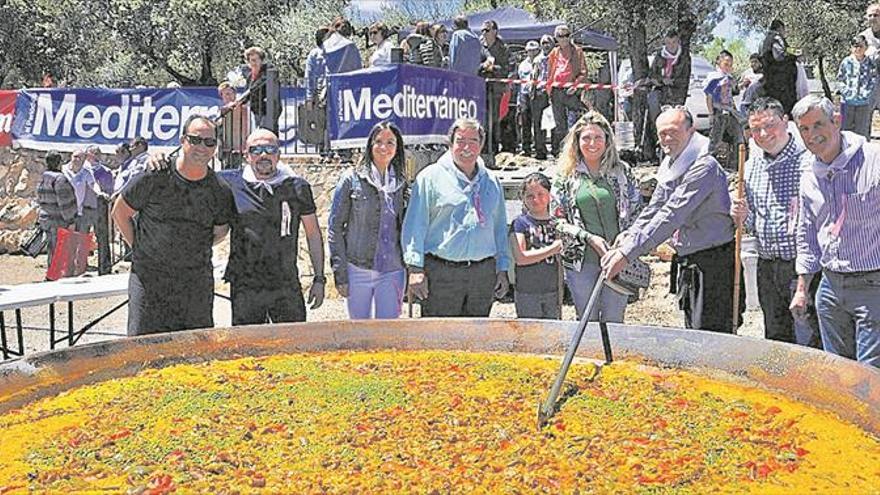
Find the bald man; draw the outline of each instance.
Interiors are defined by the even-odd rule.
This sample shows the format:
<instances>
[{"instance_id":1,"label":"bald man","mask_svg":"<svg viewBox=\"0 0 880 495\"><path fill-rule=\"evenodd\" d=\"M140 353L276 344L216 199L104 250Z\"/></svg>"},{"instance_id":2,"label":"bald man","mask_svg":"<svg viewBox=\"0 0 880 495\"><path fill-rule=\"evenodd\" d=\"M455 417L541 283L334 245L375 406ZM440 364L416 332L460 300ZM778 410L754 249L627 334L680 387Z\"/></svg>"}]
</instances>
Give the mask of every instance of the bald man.
<instances>
[{"instance_id":1,"label":"bald man","mask_svg":"<svg viewBox=\"0 0 880 495\"><path fill-rule=\"evenodd\" d=\"M235 201L235 212L230 223L231 233L230 255L225 278L231 285L232 315L233 325L239 325L306 321L306 312L297 265L298 236L300 222L304 228L314 273L309 295L311 309L317 309L323 303L325 279L323 272L324 260L323 241L316 214L316 209L309 183L285 166L279 167L280 148L277 136L269 130L259 128L249 135L245 152L246 164L242 169L221 171L218 175L231 188Z\"/></svg>"}]
</instances>

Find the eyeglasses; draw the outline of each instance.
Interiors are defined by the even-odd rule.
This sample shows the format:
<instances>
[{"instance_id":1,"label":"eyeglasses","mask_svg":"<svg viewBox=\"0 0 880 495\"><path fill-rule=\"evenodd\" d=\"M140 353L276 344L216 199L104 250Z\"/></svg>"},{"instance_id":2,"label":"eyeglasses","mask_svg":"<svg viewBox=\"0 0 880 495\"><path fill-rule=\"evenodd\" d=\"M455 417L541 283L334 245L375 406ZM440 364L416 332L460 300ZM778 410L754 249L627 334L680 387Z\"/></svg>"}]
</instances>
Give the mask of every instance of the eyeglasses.
<instances>
[{"instance_id":1,"label":"eyeglasses","mask_svg":"<svg viewBox=\"0 0 880 495\"><path fill-rule=\"evenodd\" d=\"M187 141L193 145L202 145L208 147L213 147L217 145L218 140L214 137L203 137L191 135L186 135Z\"/></svg>"},{"instance_id":2,"label":"eyeglasses","mask_svg":"<svg viewBox=\"0 0 880 495\"><path fill-rule=\"evenodd\" d=\"M556 38L567 38L571 36L571 34L569 33L563 33L565 34L560 34L556 35Z\"/></svg>"},{"instance_id":3,"label":"eyeglasses","mask_svg":"<svg viewBox=\"0 0 880 495\"><path fill-rule=\"evenodd\" d=\"M279 153L279 146L275 145L253 145L248 148L248 153L254 155L266 154L273 155Z\"/></svg>"}]
</instances>

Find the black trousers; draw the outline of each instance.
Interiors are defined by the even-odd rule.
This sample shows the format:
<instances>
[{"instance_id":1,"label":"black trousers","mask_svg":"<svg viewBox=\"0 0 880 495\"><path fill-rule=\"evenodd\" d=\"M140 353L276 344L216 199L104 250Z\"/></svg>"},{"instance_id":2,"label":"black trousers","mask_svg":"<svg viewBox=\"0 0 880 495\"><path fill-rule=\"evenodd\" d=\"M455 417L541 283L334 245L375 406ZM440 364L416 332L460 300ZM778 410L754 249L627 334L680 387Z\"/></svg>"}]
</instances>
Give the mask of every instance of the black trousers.
<instances>
[{"instance_id":1,"label":"black trousers","mask_svg":"<svg viewBox=\"0 0 880 495\"><path fill-rule=\"evenodd\" d=\"M490 257L470 264L448 262L432 255L426 255L424 269L427 277L429 294L427 299L422 302L422 316L453 317L488 317L494 300L494 287L496 279L495 259Z\"/></svg>"},{"instance_id":2,"label":"black trousers","mask_svg":"<svg viewBox=\"0 0 880 495\"><path fill-rule=\"evenodd\" d=\"M279 287L255 287L233 282L231 283L232 325L245 325L290 322L304 322L306 318L305 302L299 282L292 282Z\"/></svg>"},{"instance_id":3,"label":"black trousers","mask_svg":"<svg viewBox=\"0 0 880 495\"><path fill-rule=\"evenodd\" d=\"M794 261L790 260L759 258L757 270L758 293L762 311L766 338L789 343L797 343L821 349L821 340L819 336L818 321L814 303L816 291L821 277L813 277L809 293L806 321L795 321L789 308L793 295L797 278Z\"/></svg>"},{"instance_id":4,"label":"black trousers","mask_svg":"<svg viewBox=\"0 0 880 495\"><path fill-rule=\"evenodd\" d=\"M745 309L745 288L741 271L740 279L739 308L736 326L733 325L733 287L735 254L734 241L725 244L673 259L678 269L673 269L672 274L676 281L674 288L679 298L679 306L684 312L686 328L726 333L731 333L742 324L742 316Z\"/></svg>"},{"instance_id":5,"label":"black trousers","mask_svg":"<svg viewBox=\"0 0 880 495\"><path fill-rule=\"evenodd\" d=\"M98 270L100 275L109 274L112 266L111 259L110 231L109 224L109 204L107 200L98 197L97 217L95 223L95 230L98 247Z\"/></svg>"},{"instance_id":6,"label":"black trousers","mask_svg":"<svg viewBox=\"0 0 880 495\"><path fill-rule=\"evenodd\" d=\"M131 272L129 280L129 307L127 333L132 336L189 329L213 327L213 291L214 281L211 271L186 271L170 274L139 270Z\"/></svg>"}]
</instances>

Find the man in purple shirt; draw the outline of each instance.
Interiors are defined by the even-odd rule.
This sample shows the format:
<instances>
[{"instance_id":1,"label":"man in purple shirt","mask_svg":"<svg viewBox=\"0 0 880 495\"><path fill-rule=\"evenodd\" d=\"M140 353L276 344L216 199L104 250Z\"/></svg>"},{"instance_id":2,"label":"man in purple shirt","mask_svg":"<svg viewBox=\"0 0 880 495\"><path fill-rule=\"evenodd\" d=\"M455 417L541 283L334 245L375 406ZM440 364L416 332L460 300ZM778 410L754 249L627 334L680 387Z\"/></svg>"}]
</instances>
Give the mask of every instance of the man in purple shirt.
<instances>
[{"instance_id":1,"label":"man in purple shirt","mask_svg":"<svg viewBox=\"0 0 880 495\"><path fill-rule=\"evenodd\" d=\"M807 148L814 156L810 169L802 175L800 187L796 267L799 278L791 309L797 316L803 314L807 305L808 288L812 278L821 271L822 277L816 297L816 306L823 346L826 351L880 368L880 224L876 217L880 209L880 147L851 132L842 132L839 118L830 100L810 94L795 105L792 114Z\"/></svg>"},{"instance_id":2,"label":"man in purple shirt","mask_svg":"<svg viewBox=\"0 0 880 495\"><path fill-rule=\"evenodd\" d=\"M695 132L692 116L684 106L668 107L657 117L658 138L666 156L658 172L658 183L650 202L630 227L619 235L613 248L602 257L601 264L607 279L612 279L632 260L648 252L670 237L676 252L677 275L674 279L680 306L684 311L686 328L733 333L734 225L729 215L731 206L726 175L709 151L709 139ZM737 319L737 326L742 323L741 315L744 308L744 293L741 294L740 314Z\"/></svg>"},{"instance_id":3,"label":"man in purple shirt","mask_svg":"<svg viewBox=\"0 0 880 495\"><path fill-rule=\"evenodd\" d=\"M111 268L110 245L109 212L109 201L113 193L114 183L114 178L110 169L100 161L100 150L96 145L87 146L85 154L86 160L84 167L91 171L98 187L95 191L97 198L97 214L95 220L95 231L98 248L98 270L101 275L110 273Z\"/></svg>"}]
</instances>

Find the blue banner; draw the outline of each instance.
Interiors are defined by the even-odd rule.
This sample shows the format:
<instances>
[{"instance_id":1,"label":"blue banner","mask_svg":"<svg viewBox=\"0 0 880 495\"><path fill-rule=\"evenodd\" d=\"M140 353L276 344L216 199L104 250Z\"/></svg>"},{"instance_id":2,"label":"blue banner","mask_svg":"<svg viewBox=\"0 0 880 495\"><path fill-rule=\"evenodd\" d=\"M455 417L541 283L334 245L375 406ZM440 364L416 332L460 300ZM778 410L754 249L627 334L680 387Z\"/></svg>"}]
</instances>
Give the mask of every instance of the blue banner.
<instances>
[{"instance_id":1,"label":"blue banner","mask_svg":"<svg viewBox=\"0 0 880 495\"><path fill-rule=\"evenodd\" d=\"M71 151L91 144L98 145L104 152L112 152L117 144L139 136L147 140L151 148L172 148L178 145L182 125L191 114L201 114L214 117L219 116L221 103L216 88L204 88L170 89L148 88L138 89L27 89L19 91L12 130L13 137L20 146L33 149L52 149L62 151ZM279 133L284 146L296 145L297 116L296 107L305 97L304 88L284 87L281 94L282 111L279 117Z\"/></svg>"},{"instance_id":2,"label":"blue banner","mask_svg":"<svg viewBox=\"0 0 880 495\"><path fill-rule=\"evenodd\" d=\"M485 84L483 79L453 71L406 64L396 64L329 76L328 121L331 148L353 148L364 147L371 128L377 123L389 120L400 128L406 144L426 144L445 143L448 129L457 118L472 118L485 122Z\"/></svg>"}]
</instances>

